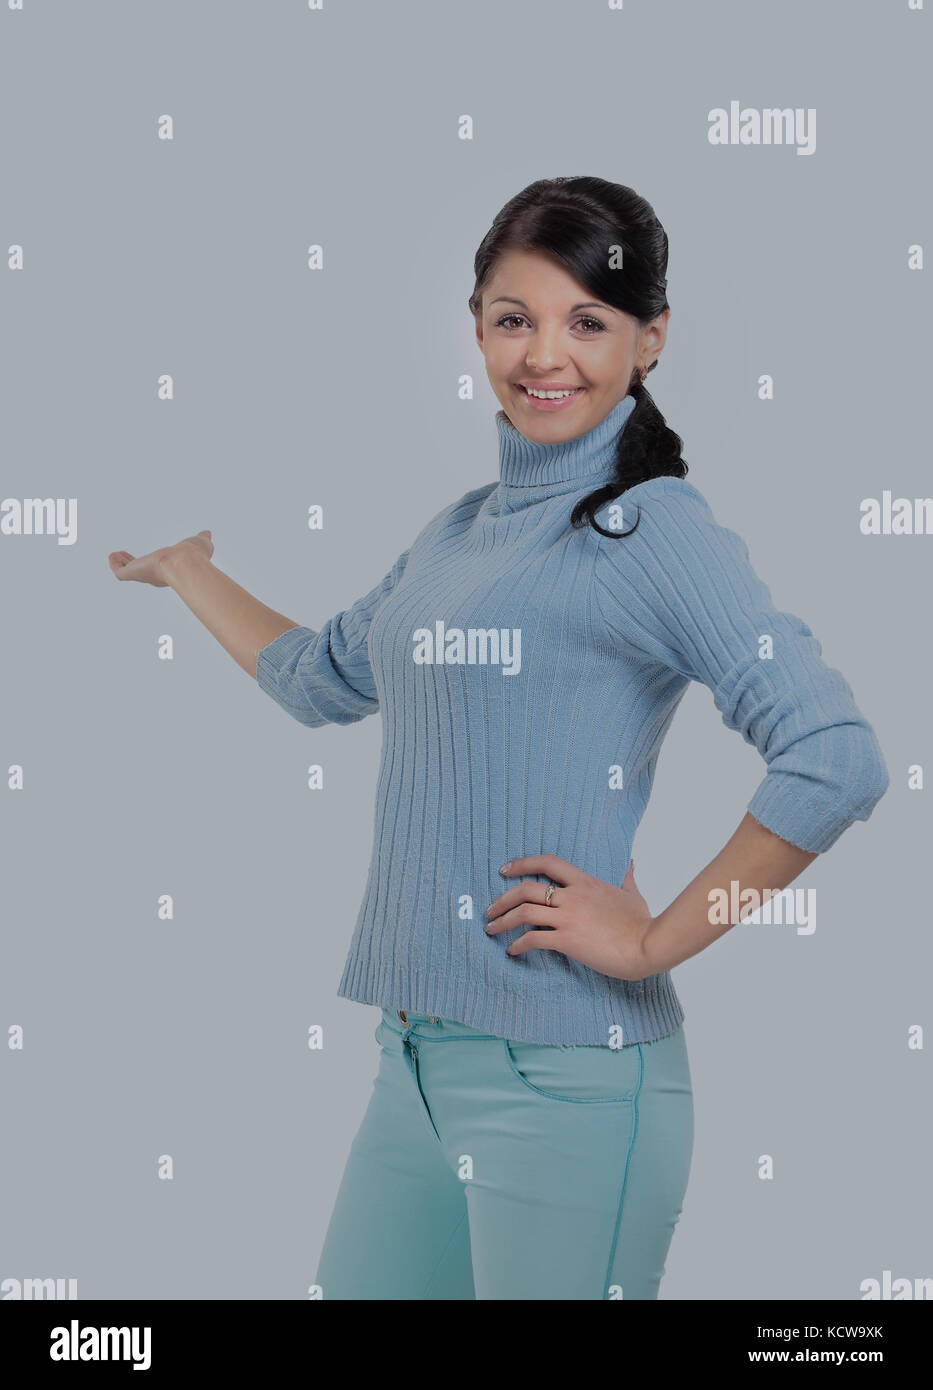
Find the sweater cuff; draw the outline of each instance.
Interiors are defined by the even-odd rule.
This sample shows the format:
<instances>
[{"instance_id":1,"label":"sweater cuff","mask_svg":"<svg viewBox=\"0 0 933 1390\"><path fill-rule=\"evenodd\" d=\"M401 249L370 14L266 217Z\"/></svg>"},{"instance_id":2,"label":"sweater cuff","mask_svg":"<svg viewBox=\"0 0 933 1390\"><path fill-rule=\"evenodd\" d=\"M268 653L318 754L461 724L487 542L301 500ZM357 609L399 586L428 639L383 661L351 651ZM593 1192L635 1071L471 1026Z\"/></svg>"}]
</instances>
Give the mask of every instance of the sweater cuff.
<instances>
[{"instance_id":1,"label":"sweater cuff","mask_svg":"<svg viewBox=\"0 0 933 1390\"><path fill-rule=\"evenodd\" d=\"M280 683L278 678L284 664L294 655L307 645L309 636L313 636L312 630L305 626L298 626L287 629L271 642L259 650L257 657L256 679L259 686L264 692L276 698L281 694Z\"/></svg>"},{"instance_id":2,"label":"sweater cuff","mask_svg":"<svg viewBox=\"0 0 933 1390\"><path fill-rule=\"evenodd\" d=\"M866 820L890 784L884 759L869 764L858 788L860 799L840 798L824 783L817 785L795 773L770 770L759 785L747 806L748 812L766 828L800 849L814 853L826 852L856 820Z\"/></svg>"}]
</instances>

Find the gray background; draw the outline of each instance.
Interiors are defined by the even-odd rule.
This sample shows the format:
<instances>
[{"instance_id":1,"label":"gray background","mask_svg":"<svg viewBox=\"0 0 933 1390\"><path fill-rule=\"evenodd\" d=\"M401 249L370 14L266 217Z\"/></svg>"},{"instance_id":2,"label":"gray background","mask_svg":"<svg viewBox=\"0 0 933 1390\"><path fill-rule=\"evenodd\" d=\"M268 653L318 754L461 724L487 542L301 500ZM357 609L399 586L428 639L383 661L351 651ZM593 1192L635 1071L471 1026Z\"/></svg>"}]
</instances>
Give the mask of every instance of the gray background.
<instances>
[{"instance_id":1,"label":"gray background","mask_svg":"<svg viewBox=\"0 0 933 1390\"><path fill-rule=\"evenodd\" d=\"M589 173L631 185L650 200L671 237L669 343L649 384L718 520L740 532L777 605L806 618L878 733L893 783L869 823L855 825L793 885L818 890L816 933L742 925L674 972L686 1019L697 1113L693 1174L660 1292L665 1299L857 1298L863 1278L931 1276L928 1051L908 1051L907 1028L929 1021L929 801L907 787L907 767L929 762L929 621L919 599L929 586L931 537L860 536L861 498L928 493L929 301L926 278L905 261L930 228L928 15L898 3L624 3L345 3L45 3L25 0L24 11L0 11L2 497L78 497L78 543L0 535L5 661L1 766L24 765L25 791L5 794L0 1046L2 1100L0 1278L77 1277L79 1297L306 1298L347 1150L370 1095L377 1010L335 997L368 866L380 721L308 730L270 703L171 591L116 582L106 561L111 549L143 553L210 526L217 565L291 620L315 627L376 584L430 516L497 473L495 408L467 308L474 251L500 205L535 177ZM639 886L657 912L723 847L765 769L756 751L723 726L706 687L691 686L668 736L634 852ZM816 151L708 144L708 110L736 99L744 106L817 108ZM325 764L326 791L305 790L308 763ZM758 374L774 374L776 400L757 400ZM324 244L324 272L305 268L309 244ZM324 532L305 529L310 504L325 506ZM159 374L174 375L176 400L156 399ZM10 244L25 246L25 271L5 268ZM460 374L474 374L476 399L457 400ZM175 920L156 919L161 893L174 894ZM174 116L174 141L155 138L161 114ZM172 634L176 659L157 660L157 639ZM758 1155L774 1156L774 1181L758 1179ZM174 1156L174 1181L155 1176L162 1153ZM473 142L456 138L463 112L475 119ZM305 1046L313 1023L325 1028L323 1052ZM14 1024L25 1027L25 1051L5 1045Z\"/></svg>"}]
</instances>

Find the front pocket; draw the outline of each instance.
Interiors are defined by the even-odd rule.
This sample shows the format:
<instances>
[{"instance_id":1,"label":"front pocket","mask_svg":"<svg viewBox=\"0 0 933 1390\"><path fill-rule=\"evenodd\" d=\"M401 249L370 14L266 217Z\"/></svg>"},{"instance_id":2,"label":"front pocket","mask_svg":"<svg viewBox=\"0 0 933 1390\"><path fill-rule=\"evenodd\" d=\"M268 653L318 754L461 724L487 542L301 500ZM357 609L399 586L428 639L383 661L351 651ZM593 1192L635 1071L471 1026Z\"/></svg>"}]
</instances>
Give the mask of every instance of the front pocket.
<instances>
[{"instance_id":1,"label":"front pocket","mask_svg":"<svg viewBox=\"0 0 933 1390\"><path fill-rule=\"evenodd\" d=\"M546 1099L565 1102L597 1103L630 1102L638 1091L643 1071L642 1044L634 1043L613 1049L606 1045L550 1045L502 1039L509 1073L528 1090Z\"/></svg>"}]
</instances>

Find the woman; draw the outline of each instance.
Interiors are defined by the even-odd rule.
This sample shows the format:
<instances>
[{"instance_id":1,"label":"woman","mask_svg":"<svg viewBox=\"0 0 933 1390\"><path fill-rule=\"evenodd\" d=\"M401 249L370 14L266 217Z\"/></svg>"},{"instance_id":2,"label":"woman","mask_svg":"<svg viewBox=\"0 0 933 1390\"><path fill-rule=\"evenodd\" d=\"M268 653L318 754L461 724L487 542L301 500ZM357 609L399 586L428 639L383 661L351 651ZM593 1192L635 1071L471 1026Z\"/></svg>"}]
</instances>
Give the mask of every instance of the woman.
<instances>
[{"instance_id":1,"label":"woman","mask_svg":"<svg viewBox=\"0 0 933 1390\"><path fill-rule=\"evenodd\" d=\"M498 411L499 477L443 509L371 592L315 632L265 607L212 565L209 531L137 560L122 551L109 557L116 577L170 585L260 686L302 724L351 723L380 708L384 727L370 874L338 993L381 1008L379 1068L368 1110L352 1147L318 1268L320 1296L339 1299L655 1299L688 1181L693 1141L693 1101L681 1006L668 973L740 920L713 910L719 895L748 907L789 884L856 819L866 819L889 783L883 755L842 674L822 664L820 644L802 620L775 609L739 535L717 524L701 492L686 481L681 446L643 385L666 343L668 238L649 205L627 187L587 177L536 181L504 206L477 252L471 309ZM665 732L691 679L708 685L725 723L760 750L768 769L729 843L658 917L635 886L631 854Z\"/></svg>"}]
</instances>

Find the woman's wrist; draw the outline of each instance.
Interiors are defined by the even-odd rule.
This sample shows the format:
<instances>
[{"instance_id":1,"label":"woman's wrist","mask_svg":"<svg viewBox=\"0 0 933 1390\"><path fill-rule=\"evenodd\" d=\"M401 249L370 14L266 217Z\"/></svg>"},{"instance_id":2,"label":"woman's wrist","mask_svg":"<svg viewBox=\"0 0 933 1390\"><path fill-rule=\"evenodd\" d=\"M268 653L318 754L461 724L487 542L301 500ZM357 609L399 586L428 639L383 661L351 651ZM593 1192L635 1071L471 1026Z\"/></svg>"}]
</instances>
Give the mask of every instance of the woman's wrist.
<instances>
[{"instance_id":1,"label":"woman's wrist","mask_svg":"<svg viewBox=\"0 0 933 1390\"><path fill-rule=\"evenodd\" d=\"M202 566L213 567L211 559L202 548L185 539L165 549L159 559L159 570L162 577L169 586L175 588L178 580L184 572L190 572L191 566Z\"/></svg>"},{"instance_id":2,"label":"woman's wrist","mask_svg":"<svg viewBox=\"0 0 933 1390\"><path fill-rule=\"evenodd\" d=\"M643 972L640 978L646 978L670 970L684 958L676 953L673 944L669 939L669 927L663 912L652 918L642 940Z\"/></svg>"}]
</instances>

